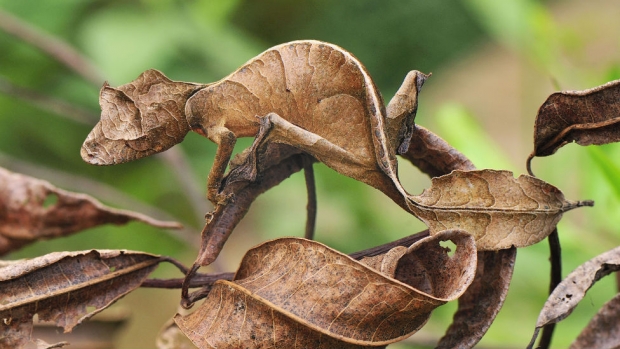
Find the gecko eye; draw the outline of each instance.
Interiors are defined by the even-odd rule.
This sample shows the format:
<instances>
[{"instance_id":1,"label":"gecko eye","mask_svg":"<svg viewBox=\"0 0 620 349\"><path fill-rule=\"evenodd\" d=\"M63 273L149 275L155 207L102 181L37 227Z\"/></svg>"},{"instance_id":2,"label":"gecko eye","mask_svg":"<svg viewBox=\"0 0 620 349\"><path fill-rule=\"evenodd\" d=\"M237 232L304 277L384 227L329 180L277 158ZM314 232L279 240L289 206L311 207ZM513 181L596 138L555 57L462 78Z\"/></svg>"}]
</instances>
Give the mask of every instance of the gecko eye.
<instances>
[{"instance_id":1,"label":"gecko eye","mask_svg":"<svg viewBox=\"0 0 620 349\"><path fill-rule=\"evenodd\" d=\"M160 110L161 108L161 104L159 103L153 103L148 106L148 110Z\"/></svg>"}]
</instances>

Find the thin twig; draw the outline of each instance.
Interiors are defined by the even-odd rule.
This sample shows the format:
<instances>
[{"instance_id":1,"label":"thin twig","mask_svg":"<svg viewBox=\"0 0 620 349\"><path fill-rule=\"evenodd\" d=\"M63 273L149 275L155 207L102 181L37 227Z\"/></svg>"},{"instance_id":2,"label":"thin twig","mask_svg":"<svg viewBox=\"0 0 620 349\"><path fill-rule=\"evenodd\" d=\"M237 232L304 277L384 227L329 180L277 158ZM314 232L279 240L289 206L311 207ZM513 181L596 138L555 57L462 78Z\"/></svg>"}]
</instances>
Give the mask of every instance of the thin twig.
<instances>
[{"instance_id":1,"label":"thin twig","mask_svg":"<svg viewBox=\"0 0 620 349\"><path fill-rule=\"evenodd\" d=\"M207 287L210 289L213 284L218 280L232 280L235 274L231 272L225 272L222 273L196 274L189 283L189 288L203 287L201 288ZM178 289L182 287L185 278L177 278L173 279L150 279L144 280L140 287L153 288Z\"/></svg>"},{"instance_id":2,"label":"thin twig","mask_svg":"<svg viewBox=\"0 0 620 349\"><path fill-rule=\"evenodd\" d=\"M98 86L104 82L102 75L97 67L70 45L57 37L46 33L7 12L0 10L0 29L9 34L34 46L63 64L88 81Z\"/></svg>"},{"instance_id":3,"label":"thin twig","mask_svg":"<svg viewBox=\"0 0 620 349\"><path fill-rule=\"evenodd\" d=\"M305 233L304 237L307 239L313 240L315 231L317 211L317 201L315 180L312 160L304 163L304 173L306 185L307 193L307 212Z\"/></svg>"},{"instance_id":4,"label":"thin twig","mask_svg":"<svg viewBox=\"0 0 620 349\"><path fill-rule=\"evenodd\" d=\"M354 259L359 260L365 257L370 257L378 255L385 253L393 248L398 246L409 247L414 243L424 238L429 236L429 231L428 229L417 233L394 241L378 246L373 247L362 251L352 253L349 256Z\"/></svg>"},{"instance_id":5,"label":"thin twig","mask_svg":"<svg viewBox=\"0 0 620 349\"><path fill-rule=\"evenodd\" d=\"M161 258L163 259L161 260L166 261L172 264L176 267L184 274L186 274L189 270L189 268L188 268L179 261L177 259L167 256Z\"/></svg>"},{"instance_id":6,"label":"thin twig","mask_svg":"<svg viewBox=\"0 0 620 349\"><path fill-rule=\"evenodd\" d=\"M187 309L191 308L196 301L204 297L199 298L195 293L189 295L189 289L192 284L192 279L197 275L197 271L199 268L201 266L195 263L189 270L186 274L181 286L182 290L181 295L181 304L180 304L183 308ZM210 290L211 286L206 284L202 289L208 289L204 296L206 296Z\"/></svg>"},{"instance_id":7,"label":"thin twig","mask_svg":"<svg viewBox=\"0 0 620 349\"><path fill-rule=\"evenodd\" d=\"M548 237L550 252L550 263L551 263L549 292L550 296L562 279L561 243L560 242L557 227ZM548 349L550 345L555 327L556 323L551 323L544 326L538 346L541 349Z\"/></svg>"},{"instance_id":8,"label":"thin twig","mask_svg":"<svg viewBox=\"0 0 620 349\"><path fill-rule=\"evenodd\" d=\"M209 294L210 293L213 286L214 282L210 284L205 286L194 292L193 292L186 297L182 298L181 305L183 308L188 309L192 307L194 303L198 301L199 300L206 298ZM186 303L189 302L191 303Z\"/></svg>"}]
</instances>

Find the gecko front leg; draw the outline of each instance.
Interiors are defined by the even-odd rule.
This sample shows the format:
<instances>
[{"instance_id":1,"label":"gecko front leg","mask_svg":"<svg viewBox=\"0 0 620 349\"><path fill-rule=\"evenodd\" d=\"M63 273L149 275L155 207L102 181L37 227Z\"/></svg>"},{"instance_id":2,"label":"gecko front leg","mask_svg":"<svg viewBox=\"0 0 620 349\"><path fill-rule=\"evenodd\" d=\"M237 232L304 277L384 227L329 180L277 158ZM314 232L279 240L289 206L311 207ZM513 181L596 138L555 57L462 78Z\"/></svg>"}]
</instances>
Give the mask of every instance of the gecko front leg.
<instances>
[{"instance_id":1,"label":"gecko front leg","mask_svg":"<svg viewBox=\"0 0 620 349\"><path fill-rule=\"evenodd\" d=\"M265 139L272 127L271 123L265 118L259 117L259 128L254 140L250 148L246 149L243 154L244 156L239 166L231 169L230 173L226 176L226 181L230 183L235 181L244 180L252 182L255 181L258 175L258 159L263 147L267 145Z\"/></svg>"},{"instance_id":2,"label":"gecko front leg","mask_svg":"<svg viewBox=\"0 0 620 349\"><path fill-rule=\"evenodd\" d=\"M208 128L201 127L198 132L212 141L217 145L217 148L213 165L209 173L207 181L207 199L216 206L226 203L231 198L225 195L220 195L220 190L225 171L232 155L236 142L237 138L234 133L225 127L221 126L215 126Z\"/></svg>"},{"instance_id":3,"label":"gecko front leg","mask_svg":"<svg viewBox=\"0 0 620 349\"><path fill-rule=\"evenodd\" d=\"M241 154L242 158L239 165L232 168L230 172L225 179L226 183L231 183L240 180L250 181L252 182L256 180L260 171L258 162L260 157L268 151L267 148L270 142L266 139L273 127L272 119L267 117L259 117L259 129L251 147L247 149ZM308 199L307 208L307 218L304 238L312 240L314 237L317 209L316 196L316 189L312 164L314 160L307 154L309 160L304 160L304 169Z\"/></svg>"}]
</instances>

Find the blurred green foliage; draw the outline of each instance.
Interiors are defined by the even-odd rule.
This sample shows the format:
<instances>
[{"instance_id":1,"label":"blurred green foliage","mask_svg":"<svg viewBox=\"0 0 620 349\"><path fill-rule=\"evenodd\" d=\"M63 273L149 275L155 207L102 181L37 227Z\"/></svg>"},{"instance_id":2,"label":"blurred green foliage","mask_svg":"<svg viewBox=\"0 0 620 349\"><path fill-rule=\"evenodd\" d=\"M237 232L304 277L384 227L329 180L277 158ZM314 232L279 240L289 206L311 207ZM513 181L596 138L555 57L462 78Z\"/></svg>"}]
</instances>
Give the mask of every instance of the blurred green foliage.
<instances>
[{"instance_id":1,"label":"blurred green foliage","mask_svg":"<svg viewBox=\"0 0 620 349\"><path fill-rule=\"evenodd\" d=\"M127 82L149 67L159 69L173 79L204 82L214 81L228 74L244 62L268 47L289 40L312 38L339 44L356 54L368 67L387 97L395 90L407 71L414 68L430 71L457 57L482 39L483 33L457 0L431 6L423 1L396 1L388 7L372 1L305 1L294 3L279 1L130 1L126 2L80 1L65 2L59 7L54 1L28 2L2 1L2 8L43 31L74 46L93 63L101 77L115 86ZM112 185L132 196L167 210L184 222L195 225L196 218L187 217L189 200L178 196L178 185L171 170L154 158L112 167L97 168L82 163L78 153L82 141L96 120L98 86L92 85L44 53L20 39L3 34L0 38L0 77L12 84L55 98L67 101L90 111L94 114L83 123L72 122L13 97L1 96L0 102L2 127L0 150L9 156ZM330 207L329 197L333 196L335 210L320 209L335 222L336 234L326 233L338 247L350 251L371 246L403 235L392 228L406 228L413 222L409 216L397 215L403 223L391 224L377 214L376 203L381 203L381 212L393 211L389 200L377 201L377 193L338 175L318 165L319 193L323 206ZM303 213L304 190L302 181L293 178L291 192L298 192L296 214L277 218L258 213L255 218L269 237L295 234ZM181 146L190 160L192 173L201 190L215 150L214 145L195 135L190 135ZM279 212L292 206L276 195L259 206L272 207ZM150 240L132 247L151 251ZM113 247L98 241L93 247ZM44 253L47 243L38 247L37 253ZM131 231L150 229L136 226Z\"/></svg>"},{"instance_id":2,"label":"blurred green foliage","mask_svg":"<svg viewBox=\"0 0 620 349\"><path fill-rule=\"evenodd\" d=\"M450 79L440 75L489 45L514 55L525 72L544 76L561 88L583 89L620 77L619 61L590 65L588 35L595 35L588 20L559 23L556 13L573 2L463 0L430 1L310 0L244 0L149 0L135 1L67 0L0 1L0 8L49 35L73 46L93 64L96 74L114 86L131 81L146 69L157 68L174 80L205 82L218 80L268 47L290 40L317 39L335 43L352 52L365 64L387 101L410 69L439 73L437 82L431 77L421 96L418 120L470 157L477 166L523 171L526 153L519 158L512 157L481 118L461 103L440 98ZM184 182L161 156L110 167L93 167L82 162L78 153L82 142L98 118L98 86L29 44L0 30L0 166L46 179L66 189L87 192L114 206L132 209L130 198L160 209L198 232L202 221L201 210L182 189ZM596 199L597 208L567 215L560 226L566 272L597 254L618 245L618 182L620 146L611 145L587 150L570 145L549 159L534 159L534 170L540 177L562 188L570 199ZM423 225L376 191L319 165L315 165L319 205L317 239L347 253L384 243L424 229ZM259 198L229 241L219 261L219 268L234 270L243 252L262 240L288 235L301 236L305 219L305 189L302 174L297 174ZM481 346L522 347L528 342L539 310L546 298L548 274L546 243L520 250L514 278L506 305ZM102 226L71 237L37 243L8 257L30 257L53 251L98 248L125 248L176 256L190 264L197 248L159 230L133 223L125 227ZM191 133L179 148L188 160L189 183L204 199L204 184L216 148L211 142ZM592 306L579 307L571 317L559 326L555 344L564 348L598 308L616 291L607 279L589 294ZM123 345L150 348L152 343L130 343L129 337L152 338L163 321L174 314L174 306L157 314L148 314L149 307L135 309L137 322L123 338ZM47 107L37 106L22 93L8 93L18 86L56 101L64 101L84 111L78 122ZM449 324L455 304L440 308L417 338L437 339ZM410 192L419 194L430 181L406 162L400 162L400 177ZM528 115L523 116L532 128L535 109L553 89L535 95L524 77L521 100ZM424 102L427 95L440 103L432 106ZM239 142L238 149L250 145L250 139ZM618 36L611 51L618 53ZM173 304L179 295L169 291ZM400 343L389 348L413 347ZM531 137L522 141L530 148ZM153 323L139 322L152 317Z\"/></svg>"}]
</instances>

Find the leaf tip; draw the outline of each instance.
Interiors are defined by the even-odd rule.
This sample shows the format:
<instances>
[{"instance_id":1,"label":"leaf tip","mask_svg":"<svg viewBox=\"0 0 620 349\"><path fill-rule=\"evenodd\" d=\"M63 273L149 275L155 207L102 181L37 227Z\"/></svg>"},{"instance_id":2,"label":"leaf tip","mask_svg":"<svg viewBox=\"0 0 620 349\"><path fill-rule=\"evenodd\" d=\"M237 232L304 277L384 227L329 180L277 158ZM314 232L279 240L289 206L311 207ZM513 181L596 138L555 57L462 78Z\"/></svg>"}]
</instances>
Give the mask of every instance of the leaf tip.
<instances>
[{"instance_id":1,"label":"leaf tip","mask_svg":"<svg viewBox=\"0 0 620 349\"><path fill-rule=\"evenodd\" d=\"M163 221L147 216L141 214L133 213L131 216L131 218L142 222L158 228L179 230L185 228L182 224L176 221Z\"/></svg>"},{"instance_id":2,"label":"leaf tip","mask_svg":"<svg viewBox=\"0 0 620 349\"><path fill-rule=\"evenodd\" d=\"M170 230L171 229L179 230L184 228L183 224L180 223L175 221L166 221L164 222Z\"/></svg>"},{"instance_id":3,"label":"leaf tip","mask_svg":"<svg viewBox=\"0 0 620 349\"><path fill-rule=\"evenodd\" d=\"M594 201L592 200L581 200L577 201L569 201L567 206L564 208L563 212L565 212L576 208L583 207L593 207L594 205Z\"/></svg>"}]
</instances>

